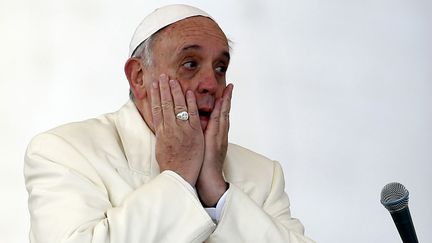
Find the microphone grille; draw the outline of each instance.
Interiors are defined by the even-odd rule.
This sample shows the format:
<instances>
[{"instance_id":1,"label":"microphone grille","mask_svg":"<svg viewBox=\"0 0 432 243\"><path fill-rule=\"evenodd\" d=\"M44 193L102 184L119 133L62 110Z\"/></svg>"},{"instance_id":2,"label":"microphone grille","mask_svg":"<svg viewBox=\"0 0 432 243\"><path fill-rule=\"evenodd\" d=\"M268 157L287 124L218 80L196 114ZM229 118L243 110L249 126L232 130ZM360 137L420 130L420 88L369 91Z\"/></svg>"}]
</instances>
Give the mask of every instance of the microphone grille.
<instances>
[{"instance_id":1,"label":"microphone grille","mask_svg":"<svg viewBox=\"0 0 432 243\"><path fill-rule=\"evenodd\" d=\"M391 212L397 211L403 209L408 206L408 202L409 194L408 190L401 184L397 182L393 182L384 186L384 187L381 192L381 202L385 208L386 208Z\"/></svg>"}]
</instances>

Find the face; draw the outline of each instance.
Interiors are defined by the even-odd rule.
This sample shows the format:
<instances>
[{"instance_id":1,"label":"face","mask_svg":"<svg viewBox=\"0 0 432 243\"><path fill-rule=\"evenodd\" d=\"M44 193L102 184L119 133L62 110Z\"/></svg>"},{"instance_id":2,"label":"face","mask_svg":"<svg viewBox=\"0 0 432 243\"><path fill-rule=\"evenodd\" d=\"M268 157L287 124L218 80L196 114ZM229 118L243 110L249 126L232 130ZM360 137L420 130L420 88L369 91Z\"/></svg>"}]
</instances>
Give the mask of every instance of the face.
<instances>
[{"instance_id":1,"label":"face","mask_svg":"<svg viewBox=\"0 0 432 243\"><path fill-rule=\"evenodd\" d=\"M223 32L215 22L205 17L191 17L175 23L165 28L159 32L153 42L152 50L153 62L151 66L140 65L143 69L142 76L143 81L146 91L142 101L142 108L140 111L147 123L152 128L150 87L152 82L158 80L159 76L164 73L168 75L170 79L174 79L179 81L182 87L184 93L188 90L193 91L196 97L202 129L205 130L211 113L215 104L216 99L220 98L226 85L225 75L230 60L228 42Z\"/></svg>"}]
</instances>

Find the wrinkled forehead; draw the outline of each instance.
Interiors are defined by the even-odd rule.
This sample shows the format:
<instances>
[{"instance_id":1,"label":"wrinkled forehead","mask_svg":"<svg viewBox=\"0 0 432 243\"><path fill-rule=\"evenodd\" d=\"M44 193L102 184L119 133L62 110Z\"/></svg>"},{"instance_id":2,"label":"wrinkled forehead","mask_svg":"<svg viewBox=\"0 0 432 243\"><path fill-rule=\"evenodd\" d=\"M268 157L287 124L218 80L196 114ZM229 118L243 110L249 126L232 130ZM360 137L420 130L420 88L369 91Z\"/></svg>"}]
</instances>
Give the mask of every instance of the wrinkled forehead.
<instances>
[{"instance_id":1,"label":"wrinkled forehead","mask_svg":"<svg viewBox=\"0 0 432 243\"><path fill-rule=\"evenodd\" d=\"M155 59L162 57L170 57L174 59L186 56L190 57L197 55L203 58L209 58L213 60L220 60L222 59L229 62L230 58L230 49L229 42L224 33L218 25L218 24L211 19L200 16L194 16L174 23L162 29L154 34L151 38L151 53Z\"/></svg>"},{"instance_id":2,"label":"wrinkled forehead","mask_svg":"<svg viewBox=\"0 0 432 243\"><path fill-rule=\"evenodd\" d=\"M206 17L198 16L194 16L176 22L165 27L160 30L154 34L155 38L163 41L165 39L180 39L183 37L198 38L196 39L208 40L212 38L218 40L223 43L228 45L228 41L225 34L216 22L212 19Z\"/></svg>"}]
</instances>

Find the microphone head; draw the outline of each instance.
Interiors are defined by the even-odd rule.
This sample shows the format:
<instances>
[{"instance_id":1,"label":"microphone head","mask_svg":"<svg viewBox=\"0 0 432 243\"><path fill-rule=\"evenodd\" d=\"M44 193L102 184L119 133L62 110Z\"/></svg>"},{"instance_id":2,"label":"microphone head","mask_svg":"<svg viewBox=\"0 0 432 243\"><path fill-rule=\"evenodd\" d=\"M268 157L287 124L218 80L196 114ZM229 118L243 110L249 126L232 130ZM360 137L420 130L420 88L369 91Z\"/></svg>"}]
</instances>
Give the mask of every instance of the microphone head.
<instances>
[{"instance_id":1,"label":"microphone head","mask_svg":"<svg viewBox=\"0 0 432 243\"><path fill-rule=\"evenodd\" d=\"M381 194L381 202L385 208L386 208L391 212L402 210L408 206L408 202L409 194L408 190L401 184L397 182L393 182L388 184L382 189Z\"/></svg>"}]
</instances>

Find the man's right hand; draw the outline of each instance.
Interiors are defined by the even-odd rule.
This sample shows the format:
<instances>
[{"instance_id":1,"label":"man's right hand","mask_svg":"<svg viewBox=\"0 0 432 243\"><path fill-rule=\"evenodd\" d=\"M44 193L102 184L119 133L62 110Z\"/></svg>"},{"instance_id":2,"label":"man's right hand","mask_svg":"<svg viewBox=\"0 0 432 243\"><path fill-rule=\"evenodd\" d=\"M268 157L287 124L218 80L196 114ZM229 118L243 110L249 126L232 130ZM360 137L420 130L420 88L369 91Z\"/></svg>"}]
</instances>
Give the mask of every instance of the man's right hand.
<instances>
[{"instance_id":1,"label":"man's right hand","mask_svg":"<svg viewBox=\"0 0 432 243\"><path fill-rule=\"evenodd\" d=\"M151 102L153 122L156 138L156 158L159 164L160 171L169 170L173 171L181 176L193 186L195 186L203 161L204 153L204 136L202 131L197 107L195 97L192 91L187 91L185 97L178 81L169 79L167 75L163 74L159 76L159 81L152 82L151 95ZM186 110L189 114L189 120L184 121L176 118L176 114Z\"/></svg>"}]
</instances>

